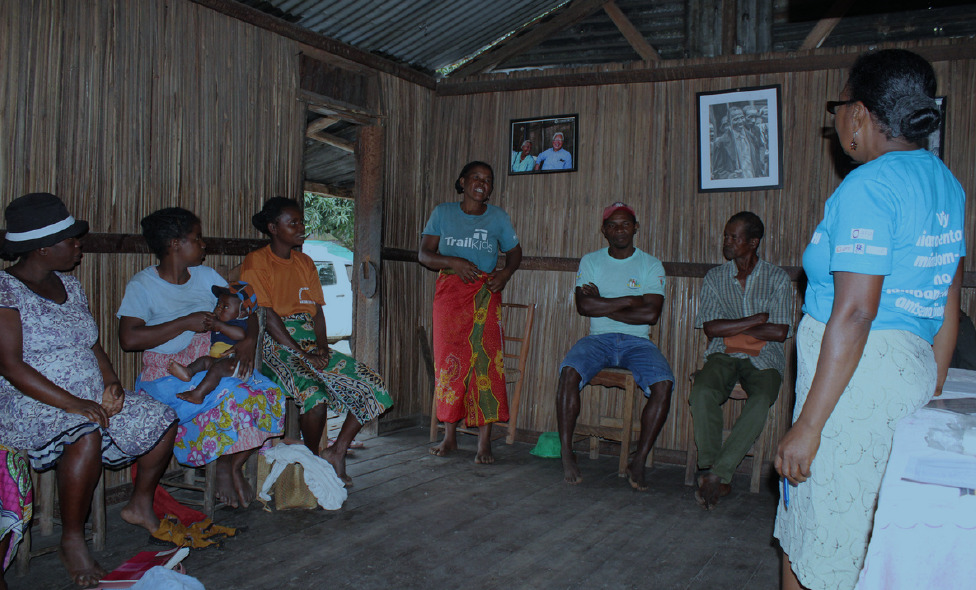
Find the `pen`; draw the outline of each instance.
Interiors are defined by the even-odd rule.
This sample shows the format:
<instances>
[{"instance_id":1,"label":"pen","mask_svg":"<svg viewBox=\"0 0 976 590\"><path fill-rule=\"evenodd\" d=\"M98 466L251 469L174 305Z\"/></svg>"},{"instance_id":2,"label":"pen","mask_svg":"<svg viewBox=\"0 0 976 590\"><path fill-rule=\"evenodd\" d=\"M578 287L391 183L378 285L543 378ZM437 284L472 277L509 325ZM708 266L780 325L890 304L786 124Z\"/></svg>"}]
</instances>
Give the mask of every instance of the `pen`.
<instances>
[{"instance_id":1,"label":"pen","mask_svg":"<svg viewBox=\"0 0 976 590\"><path fill-rule=\"evenodd\" d=\"M783 477L782 482L783 496L784 508L787 509L789 508L789 484L787 479Z\"/></svg>"}]
</instances>

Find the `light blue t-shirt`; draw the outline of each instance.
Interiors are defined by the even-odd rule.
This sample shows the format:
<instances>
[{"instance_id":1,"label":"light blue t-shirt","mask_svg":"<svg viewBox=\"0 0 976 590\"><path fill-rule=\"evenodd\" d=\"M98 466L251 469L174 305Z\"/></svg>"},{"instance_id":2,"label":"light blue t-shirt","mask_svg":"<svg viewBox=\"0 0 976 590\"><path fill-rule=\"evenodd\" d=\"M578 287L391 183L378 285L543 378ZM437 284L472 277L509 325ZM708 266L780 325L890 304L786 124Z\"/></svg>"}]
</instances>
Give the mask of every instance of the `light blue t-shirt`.
<instances>
[{"instance_id":1,"label":"light blue t-shirt","mask_svg":"<svg viewBox=\"0 0 976 590\"><path fill-rule=\"evenodd\" d=\"M662 263L655 257L635 248L635 252L629 257L622 260L611 257L607 248L584 255L581 259L576 281L576 288L588 283L596 284L601 297L612 298L650 294L665 295L665 273ZM620 333L648 339L648 324L633 325L621 322L605 317L590 317L590 335L613 333Z\"/></svg>"},{"instance_id":2,"label":"light blue t-shirt","mask_svg":"<svg viewBox=\"0 0 976 590\"><path fill-rule=\"evenodd\" d=\"M964 192L959 183L939 159L926 150L890 152L853 170L826 202L823 220L817 227L802 258L808 281L803 311L825 324L829 320L834 298L833 271L885 276L877 317L872 324L871 330L899 329L909 331L931 342L941 326L949 287L961 257L965 255L964 230Z\"/></svg>"},{"instance_id":3,"label":"light blue t-shirt","mask_svg":"<svg viewBox=\"0 0 976 590\"><path fill-rule=\"evenodd\" d=\"M572 169L572 155L565 149L555 150L550 148L540 153L536 158L536 162L541 163L540 170L555 170Z\"/></svg>"},{"instance_id":4,"label":"light blue t-shirt","mask_svg":"<svg viewBox=\"0 0 976 590\"><path fill-rule=\"evenodd\" d=\"M520 243L507 213L499 207L489 204L486 211L480 215L472 215L462 212L459 202L442 203L435 208L421 234L439 236L438 252L442 255L463 258L473 263L482 271L490 273L495 270L499 251L507 252Z\"/></svg>"},{"instance_id":5,"label":"light blue t-shirt","mask_svg":"<svg viewBox=\"0 0 976 590\"><path fill-rule=\"evenodd\" d=\"M214 269L204 266L189 267L190 279L183 285L172 284L160 278L156 266L151 266L134 275L128 283L119 309L116 315L120 318L124 316L138 318L144 320L147 326L157 325L200 311L213 311L218 299L212 292L212 286L227 286L227 282ZM175 338L149 350L163 354L175 354L186 348L195 335L194 331L185 331Z\"/></svg>"}]
</instances>

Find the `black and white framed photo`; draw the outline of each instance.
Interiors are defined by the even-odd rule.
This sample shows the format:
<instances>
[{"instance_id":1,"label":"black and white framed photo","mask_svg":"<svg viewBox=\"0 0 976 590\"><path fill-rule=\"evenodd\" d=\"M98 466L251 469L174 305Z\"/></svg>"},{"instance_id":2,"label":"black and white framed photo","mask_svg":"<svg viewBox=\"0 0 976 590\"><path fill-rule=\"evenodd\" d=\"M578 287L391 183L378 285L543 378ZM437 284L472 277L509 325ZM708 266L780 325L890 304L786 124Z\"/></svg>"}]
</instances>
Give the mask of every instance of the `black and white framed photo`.
<instances>
[{"instance_id":1,"label":"black and white framed photo","mask_svg":"<svg viewBox=\"0 0 976 590\"><path fill-rule=\"evenodd\" d=\"M720 192L776 189L783 187L782 164L780 98L780 85L698 93L699 192Z\"/></svg>"},{"instance_id":2,"label":"black and white framed photo","mask_svg":"<svg viewBox=\"0 0 976 590\"><path fill-rule=\"evenodd\" d=\"M939 128L928 136L925 148L944 161L944 137L946 125L946 97L940 96L934 98L941 112L941 120Z\"/></svg>"},{"instance_id":3,"label":"black and white framed photo","mask_svg":"<svg viewBox=\"0 0 976 590\"><path fill-rule=\"evenodd\" d=\"M577 171L577 146L578 114L537 118L510 120L510 133L509 174L514 175Z\"/></svg>"}]
</instances>

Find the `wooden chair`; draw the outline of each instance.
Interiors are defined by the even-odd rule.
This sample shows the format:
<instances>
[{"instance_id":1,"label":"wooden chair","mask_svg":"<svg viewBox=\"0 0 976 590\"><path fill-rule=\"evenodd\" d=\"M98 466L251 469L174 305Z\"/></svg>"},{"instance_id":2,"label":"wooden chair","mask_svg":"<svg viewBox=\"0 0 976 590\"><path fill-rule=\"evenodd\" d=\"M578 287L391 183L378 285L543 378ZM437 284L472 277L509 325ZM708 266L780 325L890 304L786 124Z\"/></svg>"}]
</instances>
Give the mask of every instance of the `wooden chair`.
<instances>
[{"instance_id":1,"label":"wooden chair","mask_svg":"<svg viewBox=\"0 0 976 590\"><path fill-rule=\"evenodd\" d=\"M56 473L54 468L40 473L31 468L29 470L34 492L33 501L33 522L28 526L16 557L18 575L22 576L28 573L30 560L36 557L57 551L58 544L32 549L32 531L35 526L41 536L49 536L53 534L55 525L60 523L54 517L54 512L56 493ZM89 521L90 531L89 538L95 551L101 551L105 549L106 529L106 520L104 482L104 468L102 470L92 498Z\"/></svg>"},{"instance_id":2,"label":"wooden chair","mask_svg":"<svg viewBox=\"0 0 976 590\"><path fill-rule=\"evenodd\" d=\"M768 429L765 425L761 433L746 456L752 456L752 469L750 485L750 493L757 493L760 489L765 450L768 436ZM723 411L726 424L731 425L727 428L723 428L722 435L723 443L731 431L731 426L741 412L741 406L737 410L728 408L730 401L733 406L743 405L748 398L748 395L738 382L732 391ZM686 439L687 457L686 462L685 485L690 486L695 485L695 474L697 470L697 448L694 438L694 427L688 429ZM693 386L696 372L688 377Z\"/></svg>"},{"instance_id":3,"label":"wooden chair","mask_svg":"<svg viewBox=\"0 0 976 590\"><path fill-rule=\"evenodd\" d=\"M620 368L608 368L603 370L590 380L586 387L602 387L608 394L615 389L623 393L621 417L598 414L596 424L577 423L575 435L589 437L590 447L590 458L596 460L599 456L599 445L600 439L619 441L621 445L618 464L618 475L625 478L629 459L630 447L635 433L640 433L640 423L634 423L634 412L636 384L632 373L628 370ZM613 407L613 403L603 397L598 403L600 407ZM646 466L653 466L653 448L645 461Z\"/></svg>"},{"instance_id":4,"label":"wooden chair","mask_svg":"<svg viewBox=\"0 0 976 590\"><path fill-rule=\"evenodd\" d=\"M530 347L536 304L502 303L503 349L509 408L509 421L494 424L507 429L506 444L513 444L516 436L516 427L521 395L524 382L526 361ZM430 442L437 442L438 433L445 428L436 418L436 400L432 394L430 432ZM427 361L429 374L434 381L433 361L425 331L420 327L418 332L420 336L422 353ZM477 435L477 429L459 427L457 431Z\"/></svg>"}]
</instances>

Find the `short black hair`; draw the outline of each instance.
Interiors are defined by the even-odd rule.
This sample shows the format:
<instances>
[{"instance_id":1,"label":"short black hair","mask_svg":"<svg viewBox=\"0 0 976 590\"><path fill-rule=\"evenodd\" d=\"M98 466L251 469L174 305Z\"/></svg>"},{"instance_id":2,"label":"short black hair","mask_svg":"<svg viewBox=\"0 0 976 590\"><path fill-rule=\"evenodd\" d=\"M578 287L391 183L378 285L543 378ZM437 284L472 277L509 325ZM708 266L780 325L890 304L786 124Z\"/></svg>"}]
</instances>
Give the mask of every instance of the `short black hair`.
<instances>
[{"instance_id":1,"label":"short black hair","mask_svg":"<svg viewBox=\"0 0 976 590\"><path fill-rule=\"evenodd\" d=\"M761 240L764 235L764 225L761 219L754 213L747 211L742 211L734 215L728 220L727 225L736 222L742 222L744 226L745 232L748 239L756 239Z\"/></svg>"},{"instance_id":2,"label":"short black hair","mask_svg":"<svg viewBox=\"0 0 976 590\"><path fill-rule=\"evenodd\" d=\"M488 164L482 161L471 161L465 165L462 169L455 182L455 189L458 194L465 192L459 180L464 177L474 168L480 166L487 168L493 177L494 175L492 167Z\"/></svg>"},{"instance_id":3,"label":"short black hair","mask_svg":"<svg viewBox=\"0 0 976 590\"><path fill-rule=\"evenodd\" d=\"M177 207L171 207L158 210L143 218L140 222L142 233L151 251L161 260L168 252L170 242L174 239L183 239L192 231L194 226L201 223L200 219L193 213L185 209Z\"/></svg>"},{"instance_id":4,"label":"short black hair","mask_svg":"<svg viewBox=\"0 0 976 590\"><path fill-rule=\"evenodd\" d=\"M252 216L252 224L256 229L262 233L270 236L270 232L268 229L268 224L276 222L286 208L294 208L302 212L301 205L294 199L277 196L267 200L262 208L259 212Z\"/></svg>"},{"instance_id":5,"label":"short black hair","mask_svg":"<svg viewBox=\"0 0 976 590\"><path fill-rule=\"evenodd\" d=\"M850 100L862 102L889 138L900 136L913 143L918 143L938 128L941 120L941 113L934 99L936 88L936 80L933 68L923 57L910 51L898 49L889 49L861 55L851 69L846 86Z\"/></svg>"}]
</instances>

